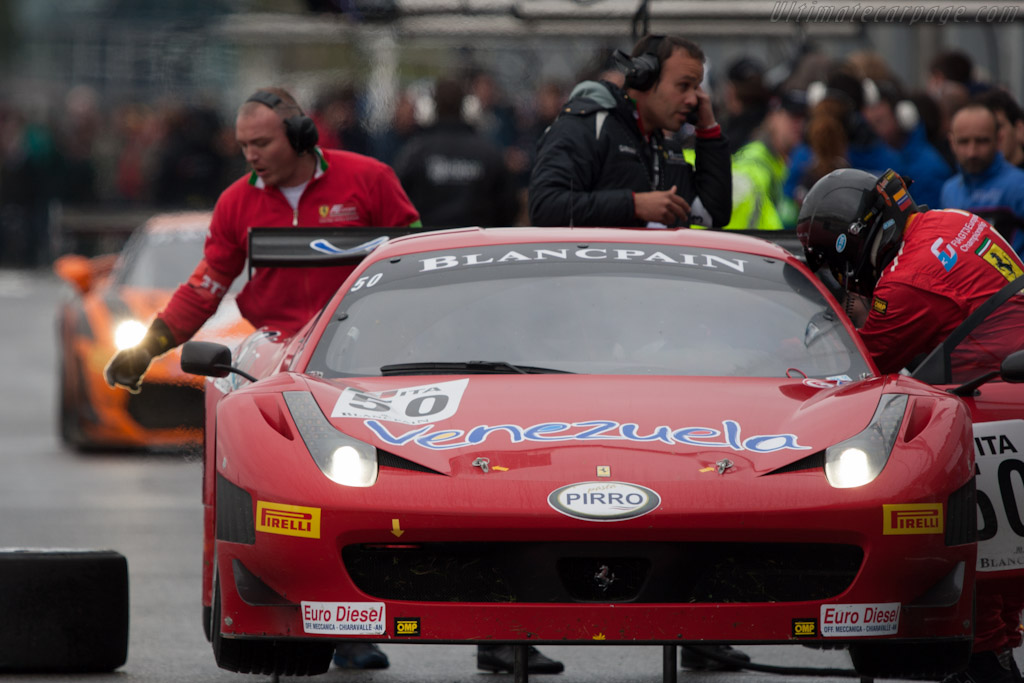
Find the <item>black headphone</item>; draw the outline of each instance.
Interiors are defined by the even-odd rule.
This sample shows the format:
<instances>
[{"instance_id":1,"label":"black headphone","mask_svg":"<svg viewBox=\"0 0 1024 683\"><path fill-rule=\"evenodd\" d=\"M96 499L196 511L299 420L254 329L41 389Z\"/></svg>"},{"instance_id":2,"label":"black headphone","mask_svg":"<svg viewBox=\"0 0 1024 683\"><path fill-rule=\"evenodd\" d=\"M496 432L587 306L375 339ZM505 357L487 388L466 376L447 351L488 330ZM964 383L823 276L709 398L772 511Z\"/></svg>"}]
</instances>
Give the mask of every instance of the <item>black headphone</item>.
<instances>
[{"instance_id":1,"label":"black headphone","mask_svg":"<svg viewBox=\"0 0 1024 683\"><path fill-rule=\"evenodd\" d=\"M644 52L633 58L621 50L616 50L613 56L616 62L625 73L625 87L642 91L649 90L659 79L661 64L657 53L664 39L663 35L653 35Z\"/></svg>"},{"instance_id":2,"label":"black headphone","mask_svg":"<svg viewBox=\"0 0 1024 683\"><path fill-rule=\"evenodd\" d=\"M297 105L288 105L281 97L268 91L260 90L249 97L245 102L258 102L276 111L280 106L294 106L301 113L290 117L283 118L287 138L293 149L300 154L312 150L318 141L318 132L314 121L303 113Z\"/></svg>"}]
</instances>

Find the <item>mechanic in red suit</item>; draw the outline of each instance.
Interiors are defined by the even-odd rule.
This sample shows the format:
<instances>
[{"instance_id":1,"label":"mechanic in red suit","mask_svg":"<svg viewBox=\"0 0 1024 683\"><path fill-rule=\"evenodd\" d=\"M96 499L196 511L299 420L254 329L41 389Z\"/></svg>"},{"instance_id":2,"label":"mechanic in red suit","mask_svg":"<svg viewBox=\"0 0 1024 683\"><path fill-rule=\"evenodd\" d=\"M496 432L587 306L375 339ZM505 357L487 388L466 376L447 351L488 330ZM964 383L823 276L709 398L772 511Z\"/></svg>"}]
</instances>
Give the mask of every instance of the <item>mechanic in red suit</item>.
<instances>
[{"instance_id":1,"label":"mechanic in red suit","mask_svg":"<svg viewBox=\"0 0 1024 683\"><path fill-rule=\"evenodd\" d=\"M236 139L252 171L226 188L216 203L202 259L187 282L180 285L163 311L159 312L139 345L116 353L104 370L107 383L136 392L152 359L189 339L217 309L221 299L246 265L249 227L391 227L420 226L419 216L391 168L374 159L354 153L319 148L317 127L286 90L271 87L257 91L240 106L236 121ZM308 269L286 268L260 268L236 297L241 314L256 328L266 326L291 336L322 308L352 271L354 266ZM347 668L387 668L387 657L375 644L362 642L338 646L334 663Z\"/></svg>"},{"instance_id":2,"label":"mechanic in red suit","mask_svg":"<svg viewBox=\"0 0 1024 683\"><path fill-rule=\"evenodd\" d=\"M972 311L1011 281L1024 276L1024 264L1002 236L979 216L960 210L931 211L914 203L902 178L891 169L878 177L858 169L838 169L819 180L806 196L798 218L797 231L812 271L826 265L846 291L847 307L881 373L898 372L941 343ZM977 582L975 640L968 670L947 677L946 683L1010 683L1021 679L1011 652L1021 644L1020 620L1024 599L1023 583L988 579ZM966 367L953 365L954 381L967 381L989 370L998 370L1000 360L1011 351L1021 348L1024 319L1024 297L1013 297L990 328L989 342L996 350L991 356L967 358Z\"/></svg>"}]
</instances>

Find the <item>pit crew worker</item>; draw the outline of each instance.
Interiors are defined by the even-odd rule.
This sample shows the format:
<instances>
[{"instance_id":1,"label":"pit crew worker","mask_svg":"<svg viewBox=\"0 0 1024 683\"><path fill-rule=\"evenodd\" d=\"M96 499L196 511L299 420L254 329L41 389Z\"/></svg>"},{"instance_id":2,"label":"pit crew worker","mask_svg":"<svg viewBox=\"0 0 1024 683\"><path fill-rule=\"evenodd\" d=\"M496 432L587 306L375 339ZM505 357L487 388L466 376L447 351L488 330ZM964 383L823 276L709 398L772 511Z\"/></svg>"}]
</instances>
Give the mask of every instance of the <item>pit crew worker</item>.
<instances>
[{"instance_id":1,"label":"pit crew worker","mask_svg":"<svg viewBox=\"0 0 1024 683\"><path fill-rule=\"evenodd\" d=\"M189 339L216 310L224 294L246 265L249 227L275 227L420 226L419 216L389 166L355 153L319 148L317 127L286 90L272 87L257 91L240 106L236 121L236 139L252 172L234 182L218 197L204 249L204 256L187 282L180 285L167 305L152 322L142 342L113 356L104 371L108 384L137 392L151 360ZM310 269L284 268L260 268L237 296L237 304L243 316L256 328L266 326L290 336L303 326L337 290L354 267L348 266ZM381 668L389 665L386 655L370 642L339 647L334 660L340 665Z\"/></svg>"},{"instance_id":2,"label":"pit crew worker","mask_svg":"<svg viewBox=\"0 0 1024 683\"><path fill-rule=\"evenodd\" d=\"M1024 264L1001 234L977 215L961 210L928 210L915 204L903 179L891 169L879 176L855 169L841 169L824 176L809 190L798 217L797 232L812 270L826 265L847 293L849 302L870 296L866 317L859 332L881 373L899 372L918 356L932 350L977 307L1009 282L1024 276ZM1021 644L1020 620L1024 599L1024 585L978 577L975 637L968 670L947 677L949 683L989 682L1004 683L1020 680L1011 651ZM953 364L954 381L968 381L989 370L998 370L998 362L1010 352L1024 346L1020 323L1024 318L1024 299L1014 297L992 327L986 341L999 349L991 356L969 358L967 368Z\"/></svg>"},{"instance_id":3,"label":"pit crew worker","mask_svg":"<svg viewBox=\"0 0 1024 683\"><path fill-rule=\"evenodd\" d=\"M318 130L287 91L276 87L257 91L238 110L235 136L252 171L229 186L216 202L203 257L188 281L180 285L163 311L157 314L141 344L115 354L104 371L108 383L136 393L151 359L190 339L215 310L230 286L246 265L249 227L330 226L419 226L419 217L390 167L368 157L344 151L325 150L317 146ZM236 301L243 316L257 328L265 326L289 335L297 331L323 306L352 270L353 266L308 269L261 267L239 293Z\"/></svg>"},{"instance_id":4,"label":"pit crew worker","mask_svg":"<svg viewBox=\"0 0 1024 683\"><path fill-rule=\"evenodd\" d=\"M529 187L529 213L532 224L539 226L630 226L672 227L691 223L720 228L729 222L731 207L731 178L729 146L716 121L709 95L702 89L705 55L697 44L679 37L647 35L637 42L630 57L619 51L616 57L625 71L624 90L608 81L584 81L575 87L561 113L541 137ZM678 132L690 117L696 120L696 168L685 162L679 142L665 139L664 131Z\"/></svg>"}]
</instances>

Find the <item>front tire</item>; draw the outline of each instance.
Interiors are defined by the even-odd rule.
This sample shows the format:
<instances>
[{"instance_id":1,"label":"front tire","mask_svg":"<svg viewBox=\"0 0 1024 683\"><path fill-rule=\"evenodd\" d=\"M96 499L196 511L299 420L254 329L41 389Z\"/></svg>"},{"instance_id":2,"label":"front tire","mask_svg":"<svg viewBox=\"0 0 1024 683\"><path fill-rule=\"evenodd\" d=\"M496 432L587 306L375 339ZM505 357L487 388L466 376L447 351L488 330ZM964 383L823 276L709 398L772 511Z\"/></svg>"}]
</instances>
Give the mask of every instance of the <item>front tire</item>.
<instances>
[{"instance_id":1,"label":"front tire","mask_svg":"<svg viewBox=\"0 0 1024 683\"><path fill-rule=\"evenodd\" d=\"M220 626L222 622L221 609L220 582L218 576L215 580L210 628L212 647L217 665L221 668L240 673L298 676L318 675L328 671L334 651L334 644L329 642L314 642L287 640L250 640L226 638L222 635Z\"/></svg>"},{"instance_id":2,"label":"front tire","mask_svg":"<svg viewBox=\"0 0 1024 683\"><path fill-rule=\"evenodd\" d=\"M853 666L862 677L940 680L949 674L965 669L972 650L972 640L913 644L875 642L849 645L849 652Z\"/></svg>"}]
</instances>

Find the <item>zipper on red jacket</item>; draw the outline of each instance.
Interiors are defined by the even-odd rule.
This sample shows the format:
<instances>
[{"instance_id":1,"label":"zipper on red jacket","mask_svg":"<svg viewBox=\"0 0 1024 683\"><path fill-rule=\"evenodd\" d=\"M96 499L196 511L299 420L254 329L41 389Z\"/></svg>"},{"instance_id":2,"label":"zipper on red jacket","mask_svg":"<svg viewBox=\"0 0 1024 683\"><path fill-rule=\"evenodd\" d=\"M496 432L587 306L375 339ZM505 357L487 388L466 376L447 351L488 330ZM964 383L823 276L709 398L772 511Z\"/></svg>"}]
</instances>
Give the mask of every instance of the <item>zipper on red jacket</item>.
<instances>
[{"instance_id":1,"label":"zipper on red jacket","mask_svg":"<svg viewBox=\"0 0 1024 683\"><path fill-rule=\"evenodd\" d=\"M297 207L293 209L293 227L297 227L298 225L298 220L299 214L298 209Z\"/></svg>"}]
</instances>

